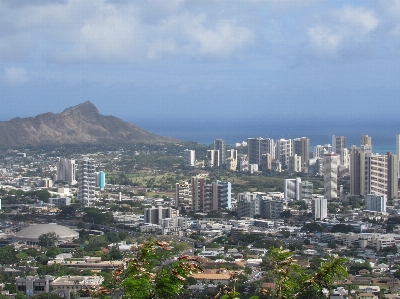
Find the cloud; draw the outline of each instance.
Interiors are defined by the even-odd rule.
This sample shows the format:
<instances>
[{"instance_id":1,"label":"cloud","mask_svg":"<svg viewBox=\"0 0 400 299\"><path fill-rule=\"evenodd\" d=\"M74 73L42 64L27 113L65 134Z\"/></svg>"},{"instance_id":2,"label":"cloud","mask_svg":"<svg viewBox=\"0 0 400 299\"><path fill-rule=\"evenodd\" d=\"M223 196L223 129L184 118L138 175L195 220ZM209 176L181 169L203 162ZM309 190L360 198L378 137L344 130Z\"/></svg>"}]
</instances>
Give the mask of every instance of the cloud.
<instances>
[{"instance_id":1,"label":"cloud","mask_svg":"<svg viewBox=\"0 0 400 299\"><path fill-rule=\"evenodd\" d=\"M370 35L376 30L380 22L380 21L373 10L362 7L356 7L348 5L345 5L342 9L334 11L332 17L332 21L327 24L318 24L308 29L308 35L311 46L316 53L320 56L333 58L341 55L347 50L352 49L366 43L368 43Z\"/></svg>"},{"instance_id":2,"label":"cloud","mask_svg":"<svg viewBox=\"0 0 400 299\"><path fill-rule=\"evenodd\" d=\"M8 85L13 85L11 86L23 84L27 82L29 78L28 73L25 68L17 67L10 67L6 68L3 74L3 82Z\"/></svg>"}]
</instances>

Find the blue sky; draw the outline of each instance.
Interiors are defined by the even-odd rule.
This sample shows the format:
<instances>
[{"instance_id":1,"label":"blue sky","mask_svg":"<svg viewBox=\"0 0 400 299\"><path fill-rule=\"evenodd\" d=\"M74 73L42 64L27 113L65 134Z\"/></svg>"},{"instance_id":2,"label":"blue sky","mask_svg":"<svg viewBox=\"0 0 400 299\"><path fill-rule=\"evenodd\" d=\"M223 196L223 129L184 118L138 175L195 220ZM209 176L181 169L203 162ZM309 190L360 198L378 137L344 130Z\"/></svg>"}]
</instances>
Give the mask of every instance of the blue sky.
<instances>
[{"instance_id":1,"label":"blue sky","mask_svg":"<svg viewBox=\"0 0 400 299\"><path fill-rule=\"evenodd\" d=\"M400 76L400 1L263 0L195 1L173 0L134 1L76 0L44 1L0 0L0 120L31 116L50 111L56 113L90 99L103 115L112 115L140 125L151 122L166 123L173 121L258 118L289 120L311 118L332 121L344 118L397 118L399 114Z\"/></svg>"}]
</instances>

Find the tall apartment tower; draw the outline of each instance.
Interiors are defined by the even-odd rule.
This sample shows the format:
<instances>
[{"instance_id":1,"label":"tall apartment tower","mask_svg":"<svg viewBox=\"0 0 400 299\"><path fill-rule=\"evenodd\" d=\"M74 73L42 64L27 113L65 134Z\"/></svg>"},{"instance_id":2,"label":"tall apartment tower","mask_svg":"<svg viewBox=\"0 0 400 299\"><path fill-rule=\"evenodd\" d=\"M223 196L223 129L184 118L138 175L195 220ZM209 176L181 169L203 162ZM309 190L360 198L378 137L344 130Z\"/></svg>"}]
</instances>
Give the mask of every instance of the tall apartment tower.
<instances>
[{"instance_id":1,"label":"tall apartment tower","mask_svg":"<svg viewBox=\"0 0 400 299\"><path fill-rule=\"evenodd\" d=\"M192 208L192 186L187 182L184 182L180 183L176 183L175 186L175 208L179 209L183 209L183 210Z\"/></svg>"},{"instance_id":2,"label":"tall apartment tower","mask_svg":"<svg viewBox=\"0 0 400 299\"><path fill-rule=\"evenodd\" d=\"M184 167L191 167L195 166L195 150L191 150L187 149L183 152L184 163Z\"/></svg>"},{"instance_id":3,"label":"tall apartment tower","mask_svg":"<svg viewBox=\"0 0 400 299\"><path fill-rule=\"evenodd\" d=\"M203 194L204 198L203 199L203 212L209 212L215 210L230 209L232 208L231 199L231 182L222 182L217 180L217 181L210 184L204 184Z\"/></svg>"},{"instance_id":4,"label":"tall apartment tower","mask_svg":"<svg viewBox=\"0 0 400 299\"><path fill-rule=\"evenodd\" d=\"M222 165L226 165L226 142L225 140L217 139L215 140L214 141L214 150L218 150L219 152L219 156L220 166Z\"/></svg>"},{"instance_id":5,"label":"tall apartment tower","mask_svg":"<svg viewBox=\"0 0 400 299\"><path fill-rule=\"evenodd\" d=\"M221 166L220 157L220 155L219 150L207 150L207 165L210 167L217 167Z\"/></svg>"},{"instance_id":6,"label":"tall apartment tower","mask_svg":"<svg viewBox=\"0 0 400 299\"><path fill-rule=\"evenodd\" d=\"M85 159L80 160L78 166L78 185L77 200L85 206L89 207L94 205L95 195L95 185L96 177L95 173L94 160L87 158L83 158Z\"/></svg>"},{"instance_id":7,"label":"tall apartment tower","mask_svg":"<svg viewBox=\"0 0 400 299\"><path fill-rule=\"evenodd\" d=\"M321 220L327 218L327 199L322 196L318 196L312 199L312 208L314 219L315 220Z\"/></svg>"},{"instance_id":8,"label":"tall apartment tower","mask_svg":"<svg viewBox=\"0 0 400 299\"><path fill-rule=\"evenodd\" d=\"M366 153L372 153L372 138L370 136L366 135L362 135L360 139L360 146L363 152L364 151Z\"/></svg>"},{"instance_id":9,"label":"tall apartment tower","mask_svg":"<svg viewBox=\"0 0 400 299\"><path fill-rule=\"evenodd\" d=\"M192 196L192 209L195 211L203 211L204 190L204 186L206 182L205 178L200 175L191 178L191 183L190 183L192 190L191 192Z\"/></svg>"},{"instance_id":10,"label":"tall apartment tower","mask_svg":"<svg viewBox=\"0 0 400 299\"><path fill-rule=\"evenodd\" d=\"M57 163L56 168L57 166L57 180L68 182L69 185L73 185L76 184L75 174L76 172L76 167L75 160L65 159L66 158L61 158Z\"/></svg>"},{"instance_id":11,"label":"tall apartment tower","mask_svg":"<svg viewBox=\"0 0 400 299\"><path fill-rule=\"evenodd\" d=\"M324 155L324 194L326 199L333 199L338 197L337 188L337 180L338 162L338 158L337 154L333 153L328 153Z\"/></svg>"},{"instance_id":12,"label":"tall apartment tower","mask_svg":"<svg viewBox=\"0 0 400 299\"><path fill-rule=\"evenodd\" d=\"M265 154L271 154L274 158L275 156L275 144L273 139L268 138L264 138L258 137L260 138L248 138L247 142L248 150L248 154L249 164L257 164L262 167L263 161L263 157L261 157Z\"/></svg>"},{"instance_id":13,"label":"tall apartment tower","mask_svg":"<svg viewBox=\"0 0 400 299\"><path fill-rule=\"evenodd\" d=\"M284 182L284 199L286 200L291 199L296 200L300 200L302 197L301 193L302 189L302 184L300 176L295 179L285 179Z\"/></svg>"},{"instance_id":14,"label":"tall apartment tower","mask_svg":"<svg viewBox=\"0 0 400 299\"><path fill-rule=\"evenodd\" d=\"M301 172L302 170L302 161L301 156L296 155L298 154L293 154L295 155L289 157L289 161L288 170L292 172Z\"/></svg>"},{"instance_id":15,"label":"tall apartment tower","mask_svg":"<svg viewBox=\"0 0 400 299\"><path fill-rule=\"evenodd\" d=\"M376 194L368 194L365 199L366 203L366 210L370 211L385 212L386 212L386 195Z\"/></svg>"},{"instance_id":16,"label":"tall apartment tower","mask_svg":"<svg viewBox=\"0 0 400 299\"><path fill-rule=\"evenodd\" d=\"M289 157L294 155L293 154L293 144L291 139L280 139L276 141L276 159L280 161L282 165L282 167L288 167L289 163Z\"/></svg>"},{"instance_id":17,"label":"tall apartment tower","mask_svg":"<svg viewBox=\"0 0 400 299\"><path fill-rule=\"evenodd\" d=\"M234 171L237 169L237 150L233 149L229 149L231 150L227 150L226 168L229 170Z\"/></svg>"},{"instance_id":18,"label":"tall apartment tower","mask_svg":"<svg viewBox=\"0 0 400 299\"><path fill-rule=\"evenodd\" d=\"M307 162L309 158L309 151L310 141L309 139L305 137L300 137L302 138L297 138L293 140L294 152L294 154L296 154L301 157L301 167L306 167Z\"/></svg>"},{"instance_id":19,"label":"tall apartment tower","mask_svg":"<svg viewBox=\"0 0 400 299\"><path fill-rule=\"evenodd\" d=\"M101 188L99 189L104 190L105 186L105 173L102 171L98 172L95 172L95 176L96 180L95 182L95 186Z\"/></svg>"},{"instance_id":20,"label":"tall apartment tower","mask_svg":"<svg viewBox=\"0 0 400 299\"><path fill-rule=\"evenodd\" d=\"M398 160L397 156L389 152L389 153L383 155L377 154L366 153L361 149L352 149L350 157L350 193L353 195L361 195L365 196L369 194L377 193L386 195L389 198L397 198L398 194Z\"/></svg>"},{"instance_id":21,"label":"tall apartment tower","mask_svg":"<svg viewBox=\"0 0 400 299\"><path fill-rule=\"evenodd\" d=\"M346 148L346 139L344 136L340 136L332 135L332 152L337 154L340 155L342 150L345 148Z\"/></svg>"}]
</instances>

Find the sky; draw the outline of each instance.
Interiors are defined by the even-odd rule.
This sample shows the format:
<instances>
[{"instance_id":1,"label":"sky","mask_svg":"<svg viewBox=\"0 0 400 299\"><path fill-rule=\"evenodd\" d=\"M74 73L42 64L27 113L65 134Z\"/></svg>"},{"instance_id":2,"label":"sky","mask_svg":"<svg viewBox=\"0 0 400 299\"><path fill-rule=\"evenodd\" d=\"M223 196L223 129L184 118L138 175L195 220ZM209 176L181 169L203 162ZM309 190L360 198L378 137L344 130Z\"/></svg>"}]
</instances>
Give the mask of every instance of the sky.
<instances>
[{"instance_id":1,"label":"sky","mask_svg":"<svg viewBox=\"0 0 400 299\"><path fill-rule=\"evenodd\" d=\"M59 113L67 108L89 100L96 106L101 114L115 116L127 121L144 126L153 122L162 126L174 122L191 122L257 119L292 121L298 119L317 119L333 123L342 119L397 119L399 114L400 76L400 0L349 1L341 0L209 0L195 1L175 0L161 1L95 0L0 0L0 122L17 117L28 117L47 112Z\"/></svg>"}]
</instances>

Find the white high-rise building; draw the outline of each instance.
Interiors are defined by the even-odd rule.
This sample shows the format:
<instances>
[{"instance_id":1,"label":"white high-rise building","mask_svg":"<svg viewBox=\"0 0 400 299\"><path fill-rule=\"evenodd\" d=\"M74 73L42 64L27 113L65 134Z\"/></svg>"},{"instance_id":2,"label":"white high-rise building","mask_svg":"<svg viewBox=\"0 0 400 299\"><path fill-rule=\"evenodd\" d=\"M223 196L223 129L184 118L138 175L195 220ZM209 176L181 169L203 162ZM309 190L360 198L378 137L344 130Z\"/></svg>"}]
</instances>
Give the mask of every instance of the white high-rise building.
<instances>
[{"instance_id":1,"label":"white high-rise building","mask_svg":"<svg viewBox=\"0 0 400 299\"><path fill-rule=\"evenodd\" d=\"M329 144L322 145L316 145L314 148L313 157L316 158L323 158L325 154L325 153L329 153L332 152L332 146L330 144Z\"/></svg>"},{"instance_id":2,"label":"white high-rise building","mask_svg":"<svg viewBox=\"0 0 400 299\"><path fill-rule=\"evenodd\" d=\"M342 150L345 148L346 148L346 139L344 136L340 136L332 135L332 152L337 154L340 155Z\"/></svg>"},{"instance_id":3,"label":"white high-rise building","mask_svg":"<svg viewBox=\"0 0 400 299\"><path fill-rule=\"evenodd\" d=\"M79 161L78 170L78 187L77 200L81 203L86 206L90 206L94 205L95 195L95 185L96 177L95 173L94 160L87 158L85 158Z\"/></svg>"},{"instance_id":4,"label":"white high-rise building","mask_svg":"<svg viewBox=\"0 0 400 299\"><path fill-rule=\"evenodd\" d=\"M328 153L324 155L324 190L325 198L328 199L338 198L337 189L337 175L338 167L337 154L333 153Z\"/></svg>"},{"instance_id":5,"label":"white high-rise building","mask_svg":"<svg viewBox=\"0 0 400 299\"><path fill-rule=\"evenodd\" d=\"M289 165L289 157L294 155L293 154L293 143L291 139L280 139L276 141L276 159L280 161L282 165L282 167L288 167Z\"/></svg>"},{"instance_id":6,"label":"white high-rise building","mask_svg":"<svg viewBox=\"0 0 400 299\"><path fill-rule=\"evenodd\" d=\"M57 163L57 180L64 181L68 183L69 185L73 185L76 184L75 174L77 166L75 163L75 160L65 159L67 158L61 158Z\"/></svg>"},{"instance_id":7,"label":"white high-rise building","mask_svg":"<svg viewBox=\"0 0 400 299\"><path fill-rule=\"evenodd\" d=\"M185 149L183 154L184 162L184 167L191 167L195 166L195 150L193 150Z\"/></svg>"},{"instance_id":8,"label":"white high-rise building","mask_svg":"<svg viewBox=\"0 0 400 299\"><path fill-rule=\"evenodd\" d=\"M175 208L179 209L183 209L183 210L192 208L192 185L187 182L184 182L180 183L176 183L175 188Z\"/></svg>"},{"instance_id":9,"label":"white high-rise building","mask_svg":"<svg viewBox=\"0 0 400 299\"><path fill-rule=\"evenodd\" d=\"M386 195L382 195L378 194L374 193L376 194L368 194L365 199L366 203L366 210L370 211L385 212L386 212Z\"/></svg>"},{"instance_id":10,"label":"white high-rise building","mask_svg":"<svg viewBox=\"0 0 400 299\"><path fill-rule=\"evenodd\" d=\"M297 155L298 154L294 154L294 155L289 157L289 165L288 170L292 172L301 172L302 168L302 157Z\"/></svg>"},{"instance_id":11,"label":"white high-rise building","mask_svg":"<svg viewBox=\"0 0 400 299\"><path fill-rule=\"evenodd\" d=\"M288 199L299 200L301 199L301 196L302 184L300 176L295 179L285 179L284 182L284 199Z\"/></svg>"},{"instance_id":12,"label":"white high-rise building","mask_svg":"<svg viewBox=\"0 0 400 299\"><path fill-rule=\"evenodd\" d=\"M327 218L327 199L322 196L317 196L312 199L312 208L314 219L315 220L321 220Z\"/></svg>"}]
</instances>

